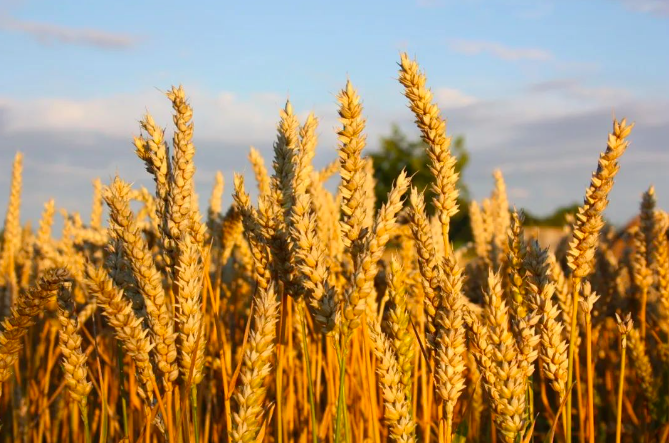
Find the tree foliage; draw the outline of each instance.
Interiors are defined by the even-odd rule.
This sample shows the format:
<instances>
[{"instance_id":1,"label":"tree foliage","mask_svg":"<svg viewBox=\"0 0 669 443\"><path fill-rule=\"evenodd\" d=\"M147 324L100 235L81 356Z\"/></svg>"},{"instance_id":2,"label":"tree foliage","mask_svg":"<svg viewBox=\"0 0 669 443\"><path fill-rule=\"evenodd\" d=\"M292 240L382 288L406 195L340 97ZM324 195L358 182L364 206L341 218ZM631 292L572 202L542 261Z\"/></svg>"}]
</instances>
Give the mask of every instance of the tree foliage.
<instances>
[{"instance_id":1,"label":"tree foliage","mask_svg":"<svg viewBox=\"0 0 669 443\"><path fill-rule=\"evenodd\" d=\"M433 195L430 184L434 178L429 168L429 160L425 144L420 138L411 140L405 135L397 125L393 125L390 134L381 138L378 150L370 154L374 165L374 175L376 182L375 194L378 205L385 200L394 180L404 168L412 178L412 185L421 190L425 190L426 201L431 201ZM457 244L472 240L469 217L469 193L462 175L470 160L469 154L465 146L465 140L463 136L458 136L453 138L451 145L451 152L457 157L456 171L461 174L458 184L460 195L458 201L460 208L459 212L451 221L451 240ZM578 203L557 208L553 213L543 217L534 215L525 210L525 225L530 226L564 226L567 222L567 216L576 212ZM431 215L434 211L433 206L428 204L426 208Z\"/></svg>"},{"instance_id":2,"label":"tree foliage","mask_svg":"<svg viewBox=\"0 0 669 443\"><path fill-rule=\"evenodd\" d=\"M390 135L381 138L379 149L370 154L374 165L374 175L377 183L375 190L377 204L386 200L387 195L391 188L393 181L404 168L412 178L412 185L421 190L425 190L426 201L431 201L433 194L429 186L433 177L428 166L430 162L428 157L425 143L420 138L410 141L397 125L393 125ZM469 195L468 190L461 177L458 183L460 194L458 201L461 210L451 221L451 229L452 241L459 243L471 239L469 224L468 207ZM469 162L469 154L466 150L464 136L453 137L450 150L457 159L455 169L461 175ZM434 210L433 205L428 205L427 210L431 215Z\"/></svg>"},{"instance_id":3,"label":"tree foliage","mask_svg":"<svg viewBox=\"0 0 669 443\"><path fill-rule=\"evenodd\" d=\"M579 203L572 203L574 204L559 207L552 213L543 217L534 215L524 209L525 217L524 225L528 226L538 226L561 227L568 223L568 216L576 214L579 207Z\"/></svg>"}]
</instances>

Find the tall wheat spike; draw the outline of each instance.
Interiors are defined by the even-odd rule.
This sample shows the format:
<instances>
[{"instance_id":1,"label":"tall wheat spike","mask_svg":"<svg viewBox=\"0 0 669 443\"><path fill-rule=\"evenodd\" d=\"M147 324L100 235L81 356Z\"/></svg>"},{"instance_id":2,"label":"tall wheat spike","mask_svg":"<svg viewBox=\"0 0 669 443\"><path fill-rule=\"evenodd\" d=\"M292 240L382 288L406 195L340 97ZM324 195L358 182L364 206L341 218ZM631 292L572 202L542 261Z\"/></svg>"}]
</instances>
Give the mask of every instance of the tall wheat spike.
<instances>
[{"instance_id":1,"label":"tall wheat spike","mask_svg":"<svg viewBox=\"0 0 669 443\"><path fill-rule=\"evenodd\" d=\"M446 136L446 121L441 117L439 108L433 101L433 94L426 86L426 76L420 72L418 64L414 61L410 60L406 53L401 53L399 80L405 89L404 93L410 103L410 107L416 118L416 123L422 134L422 138L428 146L427 152L431 163L431 169L435 177L435 182L431 185L435 195L433 202L442 227L443 245L446 250L450 249L449 231L451 218L457 213L458 209L457 201L459 193L457 188L458 174L455 169L456 161L450 150L451 138Z\"/></svg>"},{"instance_id":2,"label":"tall wheat spike","mask_svg":"<svg viewBox=\"0 0 669 443\"><path fill-rule=\"evenodd\" d=\"M153 350L157 358L157 365L168 383L175 381L179 373L176 362L177 354L176 340L177 336L171 311L168 306L161 275L158 271L152 256L144 239L137 227L134 215L130 209L128 198L130 186L116 176L111 186L105 190L105 199L110 209L110 228L116 237L120 239L125 258L130 264L134 278L143 297L149 317L155 346Z\"/></svg>"},{"instance_id":3,"label":"tall wheat spike","mask_svg":"<svg viewBox=\"0 0 669 443\"><path fill-rule=\"evenodd\" d=\"M272 369L272 358L274 354L275 346L276 330L275 326L278 320L278 303L272 286L268 286L268 290L260 290L255 299L254 324L244 353L242 369L240 375L240 385L236 388L234 396L237 403L237 409L233 416L233 427L231 436L233 441L246 443L255 441L262 424L265 407L265 399L267 391L267 384L270 380Z\"/></svg>"}]
</instances>

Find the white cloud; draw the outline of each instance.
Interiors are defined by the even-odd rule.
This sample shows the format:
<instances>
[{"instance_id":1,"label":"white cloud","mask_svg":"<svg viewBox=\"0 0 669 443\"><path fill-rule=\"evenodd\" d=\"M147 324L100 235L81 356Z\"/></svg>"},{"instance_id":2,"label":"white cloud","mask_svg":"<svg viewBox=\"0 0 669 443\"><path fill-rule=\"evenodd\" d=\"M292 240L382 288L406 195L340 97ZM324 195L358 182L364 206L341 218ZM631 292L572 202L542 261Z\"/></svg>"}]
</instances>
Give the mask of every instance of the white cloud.
<instances>
[{"instance_id":1,"label":"white cloud","mask_svg":"<svg viewBox=\"0 0 669 443\"><path fill-rule=\"evenodd\" d=\"M443 6L444 2L441 0L416 0L416 5L419 7L428 8L440 6Z\"/></svg>"},{"instance_id":2,"label":"white cloud","mask_svg":"<svg viewBox=\"0 0 669 443\"><path fill-rule=\"evenodd\" d=\"M0 18L0 29L27 34L35 39L42 44L49 45L56 43L94 47L104 49L128 49L135 46L139 42L139 37L121 33L116 33L90 28L73 28L49 23L21 20L11 17Z\"/></svg>"},{"instance_id":3,"label":"white cloud","mask_svg":"<svg viewBox=\"0 0 669 443\"><path fill-rule=\"evenodd\" d=\"M623 4L630 9L636 11L666 16L669 15L669 0L622 0Z\"/></svg>"},{"instance_id":4,"label":"white cloud","mask_svg":"<svg viewBox=\"0 0 669 443\"><path fill-rule=\"evenodd\" d=\"M454 39L449 42L450 48L457 52L469 55L477 55L485 53L497 58L508 61L520 61L524 60L535 61L549 61L554 58L553 54L546 50L535 48L516 48L507 46L497 42L477 40Z\"/></svg>"},{"instance_id":5,"label":"white cloud","mask_svg":"<svg viewBox=\"0 0 669 443\"><path fill-rule=\"evenodd\" d=\"M528 199L531 195L530 190L524 187L513 187L508 190L508 195L513 201L524 200Z\"/></svg>"},{"instance_id":6,"label":"white cloud","mask_svg":"<svg viewBox=\"0 0 669 443\"><path fill-rule=\"evenodd\" d=\"M56 131L61 132L93 132L112 137L123 137L128 139L139 131L138 121L148 110L160 125L169 129L171 125L171 109L169 101L155 90L133 94L121 94L91 99L73 99L60 97L19 100L0 97L0 110L4 118L0 123L4 132ZM196 134L201 138L234 142L273 138L279 109L285 99L274 93L257 93L242 97L230 92L209 93L186 87L186 91L194 110L194 119L197 123Z\"/></svg>"},{"instance_id":7,"label":"white cloud","mask_svg":"<svg viewBox=\"0 0 669 443\"><path fill-rule=\"evenodd\" d=\"M560 78L531 84L528 89L531 93L560 95L566 99L572 99L602 105L612 105L630 100L632 97L631 91L622 88L607 86L589 86L576 79L566 78L567 79Z\"/></svg>"},{"instance_id":8,"label":"white cloud","mask_svg":"<svg viewBox=\"0 0 669 443\"><path fill-rule=\"evenodd\" d=\"M448 122L448 134L465 136L472 160L463 177L477 199L489 193L492 185L490 175L495 168L501 168L505 175L511 199L534 213L548 213L558 206L581 200L599 153L605 146L613 109L619 117L626 116L637 122L629 150L625 153L608 216L617 221L624 221L638 205L638 194L652 182L662 183L669 159L664 152L669 122L669 100L659 97L641 99L628 94L607 94L595 92L573 80L554 80L531 86L502 98L490 99L435 85L434 93ZM25 152L25 218L36 219L47 196L52 193L61 206L87 213L90 199L89 180L99 175L105 182L118 171L127 180L151 187L151 181L133 152L131 136L138 133L137 121L147 109L151 111L160 125L171 129L171 108L168 100L158 91L150 90L132 94L111 96L85 100L54 98L19 100L0 98L0 159L10 159L17 148ZM285 97L272 93L239 94L209 91L186 86L194 110L196 157L198 190L205 205L213 171L221 168L229 181L233 171L250 172L246 157L249 144L257 145L270 166L279 108L283 106ZM411 140L418 136L411 113L405 106L405 99L398 94L396 98L366 102L368 150L377 149L379 136L388 134L391 123L398 122ZM315 113L321 120L316 162L318 168L335 158L337 118L336 107L331 101L313 103ZM7 171L0 171L0 209L6 204ZM658 193L660 207L669 208L669 193ZM302 121L307 110L296 106ZM253 180L249 176L249 188L253 188Z\"/></svg>"},{"instance_id":9,"label":"white cloud","mask_svg":"<svg viewBox=\"0 0 669 443\"><path fill-rule=\"evenodd\" d=\"M434 92L435 98L441 109L448 109L462 107L471 105L477 102L476 98L456 89L448 88L437 88Z\"/></svg>"}]
</instances>

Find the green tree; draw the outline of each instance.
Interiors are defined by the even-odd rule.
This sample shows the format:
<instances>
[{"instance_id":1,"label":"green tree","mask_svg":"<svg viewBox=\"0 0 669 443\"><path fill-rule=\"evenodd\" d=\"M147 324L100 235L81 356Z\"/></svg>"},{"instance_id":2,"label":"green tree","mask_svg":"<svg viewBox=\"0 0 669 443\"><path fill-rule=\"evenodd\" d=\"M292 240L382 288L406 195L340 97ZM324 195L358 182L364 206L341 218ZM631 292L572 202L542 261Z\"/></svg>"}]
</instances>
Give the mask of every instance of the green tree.
<instances>
[{"instance_id":1,"label":"green tree","mask_svg":"<svg viewBox=\"0 0 669 443\"><path fill-rule=\"evenodd\" d=\"M525 220L524 224L527 226L538 226L561 227L567 223L567 216L576 214L580 205L577 202L570 205L559 207L551 214L544 217L536 216L524 209L525 216Z\"/></svg>"},{"instance_id":2,"label":"green tree","mask_svg":"<svg viewBox=\"0 0 669 443\"><path fill-rule=\"evenodd\" d=\"M429 186L432 181L433 177L429 167L430 163L425 144L421 139L409 140L397 125L393 125L390 135L381 138L379 149L370 154L374 165L374 174L377 184L375 191L377 204L384 202L395 178L396 178L404 168L412 178L412 185L426 192L426 201L431 201L433 194ZM467 188L462 179L459 179L458 185L460 193L459 200L460 210L451 222L451 240L456 243L465 242L471 240L471 233L469 225L468 207L469 195ZM469 155L465 147L464 137L458 136L453 138L451 145L451 151L457 159L455 170L462 174L469 161ZM427 211L432 215L434 208L428 204Z\"/></svg>"}]
</instances>

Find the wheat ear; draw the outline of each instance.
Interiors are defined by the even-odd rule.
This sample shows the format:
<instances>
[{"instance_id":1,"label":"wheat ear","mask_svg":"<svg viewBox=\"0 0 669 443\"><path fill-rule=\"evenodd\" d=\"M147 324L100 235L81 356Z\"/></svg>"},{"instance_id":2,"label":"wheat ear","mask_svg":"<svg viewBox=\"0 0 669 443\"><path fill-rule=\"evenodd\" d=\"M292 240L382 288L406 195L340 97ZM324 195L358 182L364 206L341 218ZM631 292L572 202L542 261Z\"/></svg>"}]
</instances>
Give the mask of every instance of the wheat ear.
<instances>
[{"instance_id":1,"label":"wheat ear","mask_svg":"<svg viewBox=\"0 0 669 443\"><path fill-rule=\"evenodd\" d=\"M109 275L102 269L89 264L87 268L88 286L91 295L95 297L110 325L114 329L116 336L123 346L124 350L133 360L138 374L138 378L141 383L137 392L151 407L153 400L153 386L155 379L152 362L150 356L150 352L154 346L148 336L149 330L142 327L142 318L136 315L131 302L123 297L123 291L115 287Z\"/></svg>"},{"instance_id":2,"label":"wheat ear","mask_svg":"<svg viewBox=\"0 0 669 443\"><path fill-rule=\"evenodd\" d=\"M11 369L18 358L18 354L22 346L21 339L27 332L28 328L32 325L33 318L43 311L50 298L54 297L58 288L69 276L66 270L61 268L56 268L48 271L38 279L37 283L27 291L20 293L11 310L11 314L0 323L2 330L0 334L0 382L6 381L11 375Z\"/></svg>"},{"instance_id":3,"label":"wheat ear","mask_svg":"<svg viewBox=\"0 0 669 443\"><path fill-rule=\"evenodd\" d=\"M395 442L407 443L416 441L415 434L415 423L405 387L402 383L402 371L399 366L391 341L382 333L379 321L368 320L369 335L374 346L374 352L377 358L377 364L378 382L382 392L385 407L384 417L390 428L390 435Z\"/></svg>"},{"instance_id":4,"label":"wheat ear","mask_svg":"<svg viewBox=\"0 0 669 443\"><path fill-rule=\"evenodd\" d=\"M392 256L387 276L387 290L389 301L385 322L385 328L388 332L389 339L397 359L398 366L401 372L401 382L404 387L406 398L410 399L412 395L412 385L415 351L414 335L410 325L411 319L407 307L406 274L397 256Z\"/></svg>"},{"instance_id":5,"label":"wheat ear","mask_svg":"<svg viewBox=\"0 0 669 443\"><path fill-rule=\"evenodd\" d=\"M341 208L343 215L340 223L342 238L345 246L350 252L354 261L358 252L354 247L354 243L361 239L366 216L364 203L366 190L364 172L364 161L361 155L366 143L366 138L363 132L365 127L365 120L362 116L362 105L358 94L351 82L347 81L345 88L338 94L337 99L339 103L339 119L342 124L342 128L338 133L341 183L338 191L342 195Z\"/></svg>"},{"instance_id":6,"label":"wheat ear","mask_svg":"<svg viewBox=\"0 0 669 443\"><path fill-rule=\"evenodd\" d=\"M344 326L349 332L360 325L360 317L365 310L366 302L373 289L373 279L377 272L377 264L384 252L391 233L395 226L397 214L403 205L403 197L411 182L404 171L401 172L388 195L388 200L380 209L369 236L366 240L353 274L351 287L345 293L343 310L343 316L346 323Z\"/></svg>"},{"instance_id":7,"label":"wheat ear","mask_svg":"<svg viewBox=\"0 0 669 443\"><path fill-rule=\"evenodd\" d=\"M4 286L7 279L15 292L16 288L15 257L20 247L21 232L20 217L21 194L22 188L23 154L18 151L14 158L11 180L9 200L4 222L2 250L0 252L0 286ZM15 297L14 293L11 298Z\"/></svg>"},{"instance_id":8,"label":"wheat ear","mask_svg":"<svg viewBox=\"0 0 669 443\"><path fill-rule=\"evenodd\" d=\"M41 218L39 224L39 226L36 238L36 244L40 247L48 243L51 239L52 228L54 220L55 210L55 202L52 198L45 203Z\"/></svg>"},{"instance_id":9,"label":"wheat ear","mask_svg":"<svg viewBox=\"0 0 669 443\"><path fill-rule=\"evenodd\" d=\"M437 296L440 282L439 269L435 250L429 223L425 211L424 194L418 192L416 188L412 187L410 195L410 211L409 213L411 229L416 245L418 257L418 263L424 295L424 307L427 318L426 325L426 337L431 349L435 347L436 329L435 317L440 305L441 298Z\"/></svg>"},{"instance_id":10,"label":"wheat ear","mask_svg":"<svg viewBox=\"0 0 669 443\"><path fill-rule=\"evenodd\" d=\"M626 139L631 132L634 124L628 125L624 118L620 122L615 120L613 124L613 131L609 134L606 151L600 155L597 171L593 173L591 183L586 192L583 205L579 208L573 228L573 237L567 255L567 262L575 277L582 278L588 275L592 270L594 256L599 234L603 226L602 214L608 203L608 195L613 185L614 178L619 169L618 160L627 148L629 143Z\"/></svg>"},{"instance_id":11,"label":"wheat ear","mask_svg":"<svg viewBox=\"0 0 669 443\"><path fill-rule=\"evenodd\" d=\"M464 315L466 310L462 288L464 278L462 269L458 264L454 256L444 258L441 266L442 272L441 295L442 300L436 315L437 333L435 347L435 367L436 389L444 403L446 419L446 431L448 435L452 434L456 404L465 385L466 377L466 333Z\"/></svg>"},{"instance_id":12,"label":"wheat ear","mask_svg":"<svg viewBox=\"0 0 669 443\"><path fill-rule=\"evenodd\" d=\"M276 324L278 320L278 305L272 284L266 290L260 288L255 298L254 325L244 351L242 368L240 374L240 383L235 390L234 397L237 403L237 411L233 413L233 428L231 434L233 443L241 442L247 443L256 441L257 436L262 424L263 415L266 407L265 402L267 387L273 366L272 362L275 352Z\"/></svg>"},{"instance_id":13,"label":"wheat ear","mask_svg":"<svg viewBox=\"0 0 669 443\"><path fill-rule=\"evenodd\" d=\"M167 382L171 382L177 379L179 373L176 362L177 354L176 339L177 335L174 331L174 323L171 311L167 304L165 291L162 285L162 277L155 265L153 258L143 237L137 226L133 213L130 209L128 197L130 190L130 185L116 177L111 186L105 190L105 199L110 209L110 228L115 236L120 239L124 254L131 267L134 278L144 299L149 317L155 346L154 351L156 355L158 367L165 376Z\"/></svg>"},{"instance_id":14,"label":"wheat ear","mask_svg":"<svg viewBox=\"0 0 669 443\"><path fill-rule=\"evenodd\" d=\"M249 153L248 157L253 169L259 193L262 196L269 194L270 190L270 179L262 155L253 147L251 147Z\"/></svg>"},{"instance_id":15,"label":"wheat ear","mask_svg":"<svg viewBox=\"0 0 669 443\"><path fill-rule=\"evenodd\" d=\"M451 219L458 211L457 201L459 193L457 188L458 174L455 169L456 161L450 150L451 138L446 136L446 121L441 117L439 108L433 101L433 95L430 89L426 87L426 76L420 71L417 63L409 58L406 53L402 53L399 65L399 81L404 87L404 94L410 102L410 107L416 118L416 123L422 134L422 138L428 146L427 151L430 161L430 166L435 178L432 188L435 194L433 202L437 211L437 215L441 223L444 249L447 253L450 249L449 232Z\"/></svg>"},{"instance_id":16,"label":"wheat ear","mask_svg":"<svg viewBox=\"0 0 669 443\"><path fill-rule=\"evenodd\" d=\"M77 317L74 312L74 302L68 284L62 284L58 293L58 319L61 326L59 334L59 347L61 352L64 377L70 396L79 406L83 418L87 421L87 412L88 396L93 386L87 379L87 358L81 347L82 338L79 332L79 326Z\"/></svg>"},{"instance_id":17,"label":"wheat ear","mask_svg":"<svg viewBox=\"0 0 669 443\"><path fill-rule=\"evenodd\" d=\"M198 385L204 376L203 371L205 360L205 349L207 341L202 306L202 296L204 267L203 258L197 245L187 231L178 242L179 255L177 265L178 270L175 282L179 289L177 293L178 308L176 321L179 328L180 344L179 348L180 354L180 365L183 378L193 385Z\"/></svg>"},{"instance_id":18,"label":"wheat ear","mask_svg":"<svg viewBox=\"0 0 669 443\"><path fill-rule=\"evenodd\" d=\"M168 197L168 227L170 235L174 241L178 240L183 232L189 230L196 243L202 245L204 239L205 227L201 222L201 217L196 208L196 198L193 179L195 168L193 161L195 150L192 140L193 136L193 125L192 121L193 111L186 98L185 92L182 86L174 87L165 95L170 99L174 111L173 120L175 127L173 138L173 155L171 161L171 178Z\"/></svg>"}]
</instances>

